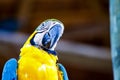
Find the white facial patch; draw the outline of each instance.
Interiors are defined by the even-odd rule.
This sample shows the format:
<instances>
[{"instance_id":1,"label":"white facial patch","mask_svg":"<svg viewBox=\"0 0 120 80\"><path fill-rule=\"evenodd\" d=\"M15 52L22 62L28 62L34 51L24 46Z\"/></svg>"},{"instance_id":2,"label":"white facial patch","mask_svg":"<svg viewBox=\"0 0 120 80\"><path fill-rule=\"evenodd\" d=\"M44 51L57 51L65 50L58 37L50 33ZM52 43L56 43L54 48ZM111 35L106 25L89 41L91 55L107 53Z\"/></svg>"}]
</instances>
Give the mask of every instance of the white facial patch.
<instances>
[{"instance_id":1,"label":"white facial patch","mask_svg":"<svg viewBox=\"0 0 120 80\"><path fill-rule=\"evenodd\" d=\"M44 33L37 33L34 38L34 41L36 45L41 45L42 44L42 40Z\"/></svg>"}]
</instances>

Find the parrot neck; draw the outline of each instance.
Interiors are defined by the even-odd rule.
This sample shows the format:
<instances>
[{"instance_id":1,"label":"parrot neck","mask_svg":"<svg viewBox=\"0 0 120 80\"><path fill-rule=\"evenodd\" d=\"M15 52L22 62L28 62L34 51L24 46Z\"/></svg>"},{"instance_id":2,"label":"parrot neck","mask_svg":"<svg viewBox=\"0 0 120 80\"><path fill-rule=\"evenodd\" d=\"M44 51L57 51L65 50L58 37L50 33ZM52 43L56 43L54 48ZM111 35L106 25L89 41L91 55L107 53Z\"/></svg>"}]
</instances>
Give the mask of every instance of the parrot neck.
<instances>
[{"instance_id":1,"label":"parrot neck","mask_svg":"<svg viewBox=\"0 0 120 80\"><path fill-rule=\"evenodd\" d=\"M50 50L41 46L42 49L46 51L50 54L52 54L56 56L57 54L57 52L53 50Z\"/></svg>"}]
</instances>

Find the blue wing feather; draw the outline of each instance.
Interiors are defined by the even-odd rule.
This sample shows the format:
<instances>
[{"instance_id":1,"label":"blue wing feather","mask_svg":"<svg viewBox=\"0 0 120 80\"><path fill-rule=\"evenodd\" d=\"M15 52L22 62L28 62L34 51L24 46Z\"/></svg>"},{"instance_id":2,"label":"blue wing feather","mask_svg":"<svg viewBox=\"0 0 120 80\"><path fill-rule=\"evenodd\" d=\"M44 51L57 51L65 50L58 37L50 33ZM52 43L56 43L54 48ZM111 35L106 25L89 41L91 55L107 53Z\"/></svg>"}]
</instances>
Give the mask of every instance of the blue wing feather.
<instances>
[{"instance_id":1,"label":"blue wing feather","mask_svg":"<svg viewBox=\"0 0 120 80\"><path fill-rule=\"evenodd\" d=\"M2 80L17 80L17 72L16 74L17 66L17 60L14 58L13 58L9 60L5 63L5 65L3 69L2 76Z\"/></svg>"},{"instance_id":2,"label":"blue wing feather","mask_svg":"<svg viewBox=\"0 0 120 80\"><path fill-rule=\"evenodd\" d=\"M58 63L57 66L58 64L59 70L63 72L63 80L69 80L68 77L66 70L62 64Z\"/></svg>"}]
</instances>

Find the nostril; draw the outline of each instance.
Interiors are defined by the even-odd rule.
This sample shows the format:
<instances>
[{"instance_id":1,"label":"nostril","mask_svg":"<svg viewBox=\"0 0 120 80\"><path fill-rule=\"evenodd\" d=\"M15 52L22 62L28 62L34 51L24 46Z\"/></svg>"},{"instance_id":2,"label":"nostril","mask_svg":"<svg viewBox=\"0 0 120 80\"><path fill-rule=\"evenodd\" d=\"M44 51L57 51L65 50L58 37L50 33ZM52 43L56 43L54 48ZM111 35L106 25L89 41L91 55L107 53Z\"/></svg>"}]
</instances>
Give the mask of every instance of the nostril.
<instances>
[{"instance_id":1,"label":"nostril","mask_svg":"<svg viewBox=\"0 0 120 80\"><path fill-rule=\"evenodd\" d=\"M48 36L50 36L50 33L48 33Z\"/></svg>"}]
</instances>

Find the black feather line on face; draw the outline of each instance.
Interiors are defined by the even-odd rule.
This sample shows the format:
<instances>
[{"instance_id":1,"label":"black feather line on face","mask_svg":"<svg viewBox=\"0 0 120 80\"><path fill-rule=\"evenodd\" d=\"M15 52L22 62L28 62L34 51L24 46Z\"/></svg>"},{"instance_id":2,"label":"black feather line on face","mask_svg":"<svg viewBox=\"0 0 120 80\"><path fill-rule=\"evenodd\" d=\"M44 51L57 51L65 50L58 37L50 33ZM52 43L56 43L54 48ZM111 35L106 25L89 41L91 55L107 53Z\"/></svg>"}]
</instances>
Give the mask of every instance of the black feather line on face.
<instances>
[{"instance_id":1,"label":"black feather line on face","mask_svg":"<svg viewBox=\"0 0 120 80\"><path fill-rule=\"evenodd\" d=\"M50 54L57 55L57 52L52 50L50 50L46 48L41 46L42 49L46 51Z\"/></svg>"}]
</instances>

